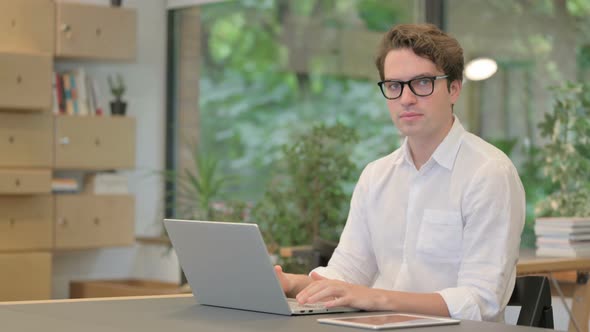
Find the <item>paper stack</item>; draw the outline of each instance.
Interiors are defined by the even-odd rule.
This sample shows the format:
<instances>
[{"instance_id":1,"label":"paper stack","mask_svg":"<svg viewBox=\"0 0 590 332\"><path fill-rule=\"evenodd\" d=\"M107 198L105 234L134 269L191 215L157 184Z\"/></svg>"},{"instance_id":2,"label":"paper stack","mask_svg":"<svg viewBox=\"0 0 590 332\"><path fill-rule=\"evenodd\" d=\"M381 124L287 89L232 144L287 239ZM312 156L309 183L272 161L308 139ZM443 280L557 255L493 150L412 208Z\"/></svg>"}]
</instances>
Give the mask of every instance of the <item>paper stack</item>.
<instances>
[{"instance_id":1,"label":"paper stack","mask_svg":"<svg viewBox=\"0 0 590 332\"><path fill-rule=\"evenodd\" d=\"M569 217L567 218L541 218L536 220L534 229L537 238L536 243L537 247L536 254L538 256L573 257L582 257L586 256L590 257L590 218L583 218Z\"/></svg>"},{"instance_id":2,"label":"paper stack","mask_svg":"<svg viewBox=\"0 0 590 332\"><path fill-rule=\"evenodd\" d=\"M79 190L79 185L75 178L53 178L51 183L53 192L57 192L61 193L68 192L78 192Z\"/></svg>"},{"instance_id":3,"label":"paper stack","mask_svg":"<svg viewBox=\"0 0 590 332\"><path fill-rule=\"evenodd\" d=\"M126 176L122 174L116 173L93 173L87 175L85 179L84 187L84 191L89 194L100 195L127 194L129 193L128 186L128 181Z\"/></svg>"}]
</instances>

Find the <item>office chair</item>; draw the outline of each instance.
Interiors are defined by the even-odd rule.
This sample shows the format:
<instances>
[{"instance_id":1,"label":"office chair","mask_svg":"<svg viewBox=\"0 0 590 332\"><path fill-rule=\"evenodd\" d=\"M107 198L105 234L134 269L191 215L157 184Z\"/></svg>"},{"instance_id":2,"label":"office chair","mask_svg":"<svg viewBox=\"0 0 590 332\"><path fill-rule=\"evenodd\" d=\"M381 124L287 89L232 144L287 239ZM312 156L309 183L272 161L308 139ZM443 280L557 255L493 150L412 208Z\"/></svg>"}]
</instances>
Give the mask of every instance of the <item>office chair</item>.
<instances>
[{"instance_id":1,"label":"office chair","mask_svg":"<svg viewBox=\"0 0 590 332\"><path fill-rule=\"evenodd\" d=\"M554 327L549 279L544 276L524 276L516 278L515 288L508 303L509 306L521 306L521 310L517 321L517 325L526 326L548 328L553 329Z\"/></svg>"},{"instance_id":2,"label":"office chair","mask_svg":"<svg viewBox=\"0 0 590 332\"><path fill-rule=\"evenodd\" d=\"M328 263L337 245L338 244L318 237L315 237L312 243L312 260L311 265L312 267L323 266L327 266Z\"/></svg>"}]
</instances>

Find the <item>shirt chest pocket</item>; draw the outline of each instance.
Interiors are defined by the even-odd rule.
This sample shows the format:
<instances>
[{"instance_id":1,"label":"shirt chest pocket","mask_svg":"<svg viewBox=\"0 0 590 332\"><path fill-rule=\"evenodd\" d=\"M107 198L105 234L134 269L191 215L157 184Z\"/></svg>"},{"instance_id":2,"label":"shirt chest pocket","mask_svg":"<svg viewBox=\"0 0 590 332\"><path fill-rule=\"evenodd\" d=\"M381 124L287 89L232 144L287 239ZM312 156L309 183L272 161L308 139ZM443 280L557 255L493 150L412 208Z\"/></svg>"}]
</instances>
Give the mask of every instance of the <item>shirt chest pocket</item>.
<instances>
[{"instance_id":1,"label":"shirt chest pocket","mask_svg":"<svg viewBox=\"0 0 590 332\"><path fill-rule=\"evenodd\" d=\"M441 261L456 262L461 259L462 253L463 227L460 212L451 211L426 209L424 213L417 239L416 250L417 254L428 260L436 260Z\"/></svg>"}]
</instances>

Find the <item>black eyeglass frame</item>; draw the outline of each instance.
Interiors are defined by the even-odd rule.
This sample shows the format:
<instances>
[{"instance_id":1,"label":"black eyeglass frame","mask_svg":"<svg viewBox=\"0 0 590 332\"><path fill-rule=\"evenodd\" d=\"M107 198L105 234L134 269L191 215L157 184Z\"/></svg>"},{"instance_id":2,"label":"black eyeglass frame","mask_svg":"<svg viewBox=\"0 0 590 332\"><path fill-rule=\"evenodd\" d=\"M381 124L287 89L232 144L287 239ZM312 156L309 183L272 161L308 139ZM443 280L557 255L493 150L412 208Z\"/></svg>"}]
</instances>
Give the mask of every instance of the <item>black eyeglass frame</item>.
<instances>
[{"instance_id":1,"label":"black eyeglass frame","mask_svg":"<svg viewBox=\"0 0 590 332\"><path fill-rule=\"evenodd\" d=\"M440 75L438 76L423 76L412 79L407 81L393 80L384 80L377 83L383 95L386 99L393 100L397 99L401 97L405 86L408 85L410 89L416 96L423 97L430 96L434 92L435 84L436 80L448 78L448 75ZM419 80L424 80L422 79L427 79L431 80L432 84L432 89L430 93L426 94L418 94L414 89L411 84L411 82ZM395 82L401 84L400 95L394 98L387 97L383 88L383 85L389 82Z\"/></svg>"}]
</instances>

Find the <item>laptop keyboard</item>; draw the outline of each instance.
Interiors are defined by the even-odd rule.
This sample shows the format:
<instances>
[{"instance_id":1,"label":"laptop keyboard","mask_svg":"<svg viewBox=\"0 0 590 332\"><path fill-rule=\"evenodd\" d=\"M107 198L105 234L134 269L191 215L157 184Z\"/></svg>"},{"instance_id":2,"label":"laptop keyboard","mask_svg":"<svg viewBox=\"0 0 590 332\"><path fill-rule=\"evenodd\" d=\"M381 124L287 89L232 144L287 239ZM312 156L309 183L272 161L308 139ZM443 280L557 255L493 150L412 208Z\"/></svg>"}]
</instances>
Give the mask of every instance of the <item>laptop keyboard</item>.
<instances>
[{"instance_id":1,"label":"laptop keyboard","mask_svg":"<svg viewBox=\"0 0 590 332\"><path fill-rule=\"evenodd\" d=\"M298 303L295 299L288 298L290 299L287 299L289 305L292 310L298 310L296 311L315 309L324 309L326 308L324 304L320 303L306 304L302 304Z\"/></svg>"}]
</instances>

